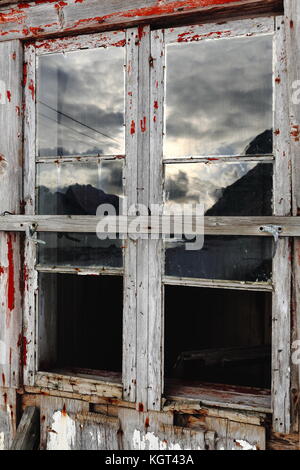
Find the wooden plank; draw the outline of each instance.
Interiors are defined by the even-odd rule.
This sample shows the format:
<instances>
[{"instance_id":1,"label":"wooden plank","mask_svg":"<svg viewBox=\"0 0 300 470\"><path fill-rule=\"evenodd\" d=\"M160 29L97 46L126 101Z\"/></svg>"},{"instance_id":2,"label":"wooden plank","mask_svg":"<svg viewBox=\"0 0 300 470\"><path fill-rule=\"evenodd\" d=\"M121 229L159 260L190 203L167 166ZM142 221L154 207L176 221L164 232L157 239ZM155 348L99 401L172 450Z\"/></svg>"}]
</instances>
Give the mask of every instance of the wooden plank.
<instances>
[{"instance_id":1,"label":"wooden plank","mask_svg":"<svg viewBox=\"0 0 300 470\"><path fill-rule=\"evenodd\" d=\"M274 285L272 315L272 393L273 427L275 431L288 433L290 429L290 372L291 350L290 338L291 332L291 255L289 238L279 240L276 254L273 260L273 281ZM274 198L273 203L275 216L291 216L291 182L290 137L288 103L287 72L285 25L282 17L276 17L276 32L274 36L274 153L275 157L274 172Z\"/></svg>"},{"instance_id":2,"label":"wooden plank","mask_svg":"<svg viewBox=\"0 0 300 470\"><path fill-rule=\"evenodd\" d=\"M40 449L43 450L49 449L54 450L69 450L74 442L75 432L75 423L68 415L72 413L80 413L89 411L89 407L88 403L77 400L66 399L46 396L42 396L40 404Z\"/></svg>"},{"instance_id":3,"label":"wooden plank","mask_svg":"<svg viewBox=\"0 0 300 470\"><path fill-rule=\"evenodd\" d=\"M20 214L22 195L22 86L22 66L23 56L22 45L20 41L11 41L0 44L0 127L1 131L0 146L0 213L8 211L14 214ZM0 321L0 386L7 387L18 387L20 382L20 362L22 327L22 312L21 308L22 292L21 241L20 234L4 233L0 231L0 296L1 300Z\"/></svg>"},{"instance_id":4,"label":"wooden plank","mask_svg":"<svg viewBox=\"0 0 300 470\"><path fill-rule=\"evenodd\" d=\"M63 53L84 49L88 49L102 47L124 47L126 42L124 31L112 31L114 32L109 32L85 35L55 39L36 41L36 47L37 55L62 52Z\"/></svg>"},{"instance_id":5,"label":"wooden plank","mask_svg":"<svg viewBox=\"0 0 300 470\"><path fill-rule=\"evenodd\" d=\"M149 266L149 294L148 353L148 409L160 411L164 385L164 329L163 296L164 288L162 282L162 277L164 270L164 251L162 238L158 235L152 235L148 241L149 256L148 260ZM160 215L163 211L163 167L162 163L163 155L164 104L164 94L165 54L164 33L161 29L151 33L150 85L150 116L149 121L150 129L149 202L151 209L151 215Z\"/></svg>"},{"instance_id":6,"label":"wooden plank","mask_svg":"<svg viewBox=\"0 0 300 470\"><path fill-rule=\"evenodd\" d=\"M33 406L25 408L20 422L18 426L16 435L11 446L10 450L37 450L39 443L40 424L39 409Z\"/></svg>"},{"instance_id":7,"label":"wooden plank","mask_svg":"<svg viewBox=\"0 0 300 470\"><path fill-rule=\"evenodd\" d=\"M136 402L137 360L137 318L136 301L137 283L136 240L129 237L126 241L124 252L124 298L123 321L123 399L132 402ZM138 57L136 39L136 28L126 30L126 79L125 108L126 116L125 120L126 124L126 151L125 174L125 188L126 200L129 207L137 204L137 189L138 185L137 166L138 155L137 148L137 136L138 114L137 110L138 94ZM128 209L124 207L124 215Z\"/></svg>"},{"instance_id":8,"label":"wooden plank","mask_svg":"<svg viewBox=\"0 0 300 470\"><path fill-rule=\"evenodd\" d=\"M185 156L169 158L164 158L163 163L165 164L194 163L217 164L228 162L234 162L241 163L241 161L247 163L251 162L260 163L270 163L274 162L274 155L233 155L235 156L227 155L222 156L216 156L212 157L206 156Z\"/></svg>"},{"instance_id":9,"label":"wooden plank","mask_svg":"<svg viewBox=\"0 0 300 470\"><path fill-rule=\"evenodd\" d=\"M235 20L222 23L224 24L217 23L213 23L187 26L175 28L169 28L165 30L165 38L166 44L196 42L206 40L239 37L243 37L254 36L258 34L274 33L274 17L267 17L265 18L253 18L241 20Z\"/></svg>"},{"instance_id":10,"label":"wooden plank","mask_svg":"<svg viewBox=\"0 0 300 470\"><path fill-rule=\"evenodd\" d=\"M246 451L253 450L266 450L266 429L262 426L257 426L244 424L228 421L227 436L227 450L242 450Z\"/></svg>"},{"instance_id":11,"label":"wooden plank","mask_svg":"<svg viewBox=\"0 0 300 470\"><path fill-rule=\"evenodd\" d=\"M103 397L121 399L122 397L122 385L118 383L108 380L110 379L96 376L89 378L85 377L83 373L76 376L64 372L63 374L55 373L38 372L36 375L35 385L39 387L56 390L58 391L76 393L80 395L98 395L99 397Z\"/></svg>"},{"instance_id":12,"label":"wooden plank","mask_svg":"<svg viewBox=\"0 0 300 470\"><path fill-rule=\"evenodd\" d=\"M35 112L36 96L35 92L36 80L36 64L35 47L31 44L25 47L24 68L24 90L25 108L24 131L24 195L25 215L32 217L35 213L35 166L36 144L36 121ZM26 236L25 245L25 261L24 268L26 272L24 291L23 338L23 347L27 354L23 353L23 376L24 384L29 385L34 385L36 366L36 318L35 306L37 286L37 273L34 268L36 261L36 246ZM22 226L26 229L31 223Z\"/></svg>"},{"instance_id":13,"label":"wooden plank","mask_svg":"<svg viewBox=\"0 0 300 470\"><path fill-rule=\"evenodd\" d=\"M300 6L299 1L293 0L284 0L284 13L287 49L288 90L290 119L289 117L290 130L290 137L292 168L292 212L294 216L300 216L300 161L299 157L300 149L300 102L299 98L300 78L299 66L300 62L300 40L299 36L300 18ZM292 298L292 344L300 339L300 237L294 239L293 252L293 275ZM300 409L299 405L300 391L300 364L291 364L291 380L292 398L291 402L292 428L295 432L300 431Z\"/></svg>"},{"instance_id":14,"label":"wooden plank","mask_svg":"<svg viewBox=\"0 0 300 470\"><path fill-rule=\"evenodd\" d=\"M138 188L137 195L138 210L149 207L150 183L150 92L150 75L151 35L149 26L136 28L136 34L138 39L139 59L138 78L139 82L138 105L138 117L137 134L138 138L137 147L138 156L137 165ZM150 253L148 236L139 238L136 243L137 247L137 393L136 400L138 410L148 410L148 390L149 352L149 271L150 267L149 262ZM143 215L147 216L144 209Z\"/></svg>"},{"instance_id":15,"label":"wooden plank","mask_svg":"<svg viewBox=\"0 0 300 470\"><path fill-rule=\"evenodd\" d=\"M262 231L261 227L265 225L276 225L281 227L280 237L299 237L300 233L300 217L284 217L280 216L262 217L220 217L204 216L204 233L207 235L226 235L259 236L268 237L271 235ZM0 218L0 231L18 231L25 232L27 224L37 224L36 228L37 232L73 232L88 233L97 231L97 224L103 220L101 217L93 216L76 216L34 215L16 216L6 215ZM163 233L168 234L167 230L163 228L162 220L154 215L150 220L148 216L140 216L139 222L141 234L154 233ZM134 235L137 233L130 227L137 217L131 216L127 217L121 216L117 217L113 216L105 216L106 222L118 227L120 232ZM201 219L192 216L191 220L186 221L184 228L186 234L192 233L196 233L195 227L201 227ZM179 224L182 219L177 216L172 216L172 222Z\"/></svg>"},{"instance_id":16,"label":"wooden plank","mask_svg":"<svg viewBox=\"0 0 300 470\"><path fill-rule=\"evenodd\" d=\"M172 276L164 276L163 281L164 285L173 285L195 287L201 287L223 289L241 290L252 291L273 292L273 287L272 283L262 282L253 282L255 283L240 281L231 281L198 279L194 278L183 278Z\"/></svg>"},{"instance_id":17,"label":"wooden plank","mask_svg":"<svg viewBox=\"0 0 300 470\"><path fill-rule=\"evenodd\" d=\"M9 450L13 439L16 432L16 403L17 397L16 390L12 388L6 388L0 387L0 450Z\"/></svg>"},{"instance_id":18,"label":"wooden plank","mask_svg":"<svg viewBox=\"0 0 300 470\"><path fill-rule=\"evenodd\" d=\"M291 434L289 435L277 433L272 433L270 437L267 441L267 450L272 450L270 451L277 450L285 451L290 450L300 450L300 445L299 434Z\"/></svg>"},{"instance_id":19,"label":"wooden plank","mask_svg":"<svg viewBox=\"0 0 300 470\"><path fill-rule=\"evenodd\" d=\"M36 265L35 268L38 272L50 273L54 273L75 274L84 276L87 275L104 275L123 276L124 272L123 268L96 267L83 268L79 268L67 266L56 266Z\"/></svg>"},{"instance_id":20,"label":"wooden plank","mask_svg":"<svg viewBox=\"0 0 300 470\"><path fill-rule=\"evenodd\" d=\"M59 5L52 2L33 2L29 4L20 4L18 8L6 6L1 11L1 28L0 37L2 41L21 38L26 39L74 32L102 30L132 26L142 23L158 23L162 25L172 21L182 21L189 22L196 18L197 22L211 21L212 16L220 21L235 16L249 17L282 11L282 2L277 0L167 0L159 3L155 0L128 0L125 5L122 0L110 0L103 2L96 0L86 0L83 8L81 3L74 0L68 0Z\"/></svg>"}]
</instances>

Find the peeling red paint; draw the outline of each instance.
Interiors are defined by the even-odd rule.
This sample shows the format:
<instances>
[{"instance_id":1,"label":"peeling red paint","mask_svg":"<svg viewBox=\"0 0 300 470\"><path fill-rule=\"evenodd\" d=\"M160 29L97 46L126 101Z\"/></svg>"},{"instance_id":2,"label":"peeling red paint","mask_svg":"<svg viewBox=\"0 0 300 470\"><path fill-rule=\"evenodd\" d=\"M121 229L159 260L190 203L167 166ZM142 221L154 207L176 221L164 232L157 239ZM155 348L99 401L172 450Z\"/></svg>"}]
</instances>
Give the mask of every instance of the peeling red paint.
<instances>
[{"instance_id":1,"label":"peeling red paint","mask_svg":"<svg viewBox=\"0 0 300 470\"><path fill-rule=\"evenodd\" d=\"M9 232L7 241L8 253L8 288L7 286L8 292L8 306L9 312L13 310L15 306L15 295L14 274L14 266L13 251L13 247L12 236Z\"/></svg>"},{"instance_id":2,"label":"peeling red paint","mask_svg":"<svg viewBox=\"0 0 300 470\"><path fill-rule=\"evenodd\" d=\"M135 134L135 123L132 119L130 130L131 135Z\"/></svg>"},{"instance_id":3,"label":"peeling red paint","mask_svg":"<svg viewBox=\"0 0 300 470\"><path fill-rule=\"evenodd\" d=\"M280 84L281 82L281 78L278 76L277 78L276 76L275 83Z\"/></svg>"},{"instance_id":4,"label":"peeling red paint","mask_svg":"<svg viewBox=\"0 0 300 470\"><path fill-rule=\"evenodd\" d=\"M7 393L5 393L3 395L4 403L5 407L7 404Z\"/></svg>"},{"instance_id":5,"label":"peeling red paint","mask_svg":"<svg viewBox=\"0 0 300 470\"><path fill-rule=\"evenodd\" d=\"M75 3L82 3L85 1L83 0L75 0Z\"/></svg>"},{"instance_id":6,"label":"peeling red paint","mask_svg":"<svg viewBox=\"0 0 300 470\"><path fill-rule=\"evenodd\" d=\"M8 91L6 92L8 101L11 102L11 94L10 90L6 90Z\"/></svg>"},{"instance_id":7,"label":"peeling red paint","mask_svg":"<svg viewBox=\"0 0 300 470\"><path fill-rule=\"evenodd\" d=\"M16 6L20 9L25 9L30 7L31 6L27 3L20 3Z\"/></svg>"},{"instance_id":8,"label":"peeling red paint","mask_svg":"<svg viewBox=\"0 0 300 470\"><path fill-rule=\"evenodd\" d=\"M145 420L145 428L148 428L150 426L149 417L147 416Z\"/></svg>"},{"instance_id":9,"label":"peeling red paint","mask_svg":"<svg viewBox=\"0 0 300 470\"><path fill-rule=\"evenodd\" d=\"M66 405L65 404L63 405L62 414L63 416L67 416Z\"/></svg>"},{"instance_id":10,"label":"peeling red paint","mask_svg":"<svg viewBox=\"0 0 300 470\"><path fill-rule=\"evenodd\" d=\"M280 130L278 129L277 128L274 132L275 135L279 135L280 134Z\"/></svg>"},{"instance_id":11,"label":"peeling red paint","mask_svg":"<svg viewBox=\"0 0 300 470\"><path fill-rule=\"evenodd\" d=\"M4 388L5 386L5 384L6 382L4 373L2 373L2 381Z\"/></svg>"},{"instance_id":12,"label":"peeling red paint","mask_svg":"<svg viewBox=\"0 0 300 470\"><path fill-rule=\"evenodd\" d=\"M145 115L141 121L140 120L141 132L143 132L143 134L146 130L146 119Z\"/></svg>"},{"instance_id":13,"label":"peeling red paint","mask_svg":"<svg viewBox=\"0 0 300 470\"><path fill-rule=\"evenodd\" d=\"M27 76L28 72L27 67L27 63L24 63L23 66L23 85L26 86L27 82Z\"/></svg>"},{"instance_id":14,"label":"peeling red paint","mask_svg":"<svg viewBox=\"0 0 300 470\"><path fill-rule=\"evenodd\" d=\"M291 135L293 138L295 142L299 142L300 140L300 126L298 125L293 125L292 128Z\"/></svg>"},{"instance_id":15,"label":"peeling red paint","mask_svg":"<svg viewBox=\"0 0 300 470\"><path fill-rule=\"evenodd\" d=\"M17 10L12 8L8 13L0 13L0 24L1 24L13 23L22 24L25 19L27 18L26 15Z\"/></svg>"},{"instance_id":16,"label":"peeling red paint","mask_svg":"<svg viewBox=\"0 0 300 470\"><path fill-rule=\"evenodd\" d=\"M144 30L144 26L138 26L138 38L140 41L145 34Z\"/></svg>"},{"instance_id":17,"label":"peeling red paint","mask_svg":"<svg viewBox=\"0 0 300 470\"><path fill-rule=\"evenodd\" d=\"M144 408L143 403L139 403L138 406L138 410L139 412L143 412L144 410Z\"/></svg>"},{"instance_id":18,"label":"peeling red paint","mask_svg":"<svg viewBox=\"0 0 300 470\"><path fill-rule=\"evenodd\" d=\"M218 161L219 159L220 158L210 157L206 159L209 161Z\"/></svg>"},{"instance_id":19,"label":"peeling red paint","mask_svg":"<svg viewBox=\"0 0 300 470\"><path fill-rule=\"evenodd\" d=\"M154 108L157 109L159 108L158 101L154 101Z\"/></svg>"},{"instance_id":20,"label":"peeling red paint","mask_svg":"<svg viewBox=\"0 0 300 470\"><path fill-rule=\"evenodd\" d=\"M22 336L22 334L20 334L18 340L17 346L20 348L21 348L21 365L26 366L27 364L27 345L31 342L27 340L26 336Z\"/></svg>"},{"instance_id":21,"label":"peeling red paint","mask_svg":"<svg viewBox=\"0 0 300 470\"><path fill-rule=\"evenodd\" d=\"M69 4L63 1L58 1L60 2L56 3L54 7L58 10L62 8L63 7L68 5Z\"/></svg>"},{"instance_id":22,"label":"peeling red paint","mask_svg":"<svg viewBox=\"0 0 300 470\"><path fill-rule=\"evenodd\" d=\"M16 60L16 54L15 50L12 54L12 59L15 60Z\"/></svg>"},{"instance_id":23,"label":"peeling red paint","mask_svg":"<svg viewBox=\"0 0 300 470\"><path fill-rule=\"evenodd\" d=\"M222 37L227 37L231 35L231 31L229 30L225 30L227 31L214 31L201 35L197 34L193 34L193 31L185 32L178 35L177 42L181 43L182 42L191 42L198 41L212 37L219 37L224 36Z\"/></svg>"},{"instance_id":24,"label":"peeling red paint","mask_svg":"<svg viewBox=\"0 0 300 470\"><path fill-rule=\"evenodd\" d=\"M16 106L16 112L19 117L21 113L20 111L20 107L18 106Z\"/></svg>"},{"instance_id":25,"label":"peeling red paint","mask_svg":"<svg viewBox=\"0 0 300 470\"><path fill-rule=\"evenodd\" d=\"M0 275L4 274L5 270L5 268L1 266L0 267Z\"/></svg>"},{"instance_id":26,"label":"peeling red paint","mask_svg":"<svg viewBox=\"0 0 300 470\"><path fill-rule=\"evenodd\" d=\"M294 24L293 20L290 20L290 28L294 29L292 28L294 28Z\"/></svg>"},{"instance_id":27,"label":"peeling red paint","mask_svg":"<svg viewBox=\"0 0 300 470\"><path fill-rule=\"evenodd\" d=\"M154 115L153 120L154 124L157 120L157 119L156 115Z\"/></svg>"},{"instance_id":28,"label":"peeling red paint","mask_svg":"<svg viewBox=\"0 0 300 470\"><path fill-rule=\"evenodd\" d=\"M34 101L35 93L35 88L33 80L31 78L28 88L31 92L32 98Z\"/></svg>"}]
</instances>

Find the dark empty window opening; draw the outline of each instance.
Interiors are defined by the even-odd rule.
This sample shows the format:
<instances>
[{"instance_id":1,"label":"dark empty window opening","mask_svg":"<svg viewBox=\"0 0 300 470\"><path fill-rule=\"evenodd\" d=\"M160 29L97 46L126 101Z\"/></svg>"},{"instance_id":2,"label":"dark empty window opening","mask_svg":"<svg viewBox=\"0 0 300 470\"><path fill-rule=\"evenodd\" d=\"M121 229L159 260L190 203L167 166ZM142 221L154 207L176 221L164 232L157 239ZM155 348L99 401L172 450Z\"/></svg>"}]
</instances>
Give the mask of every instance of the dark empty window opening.
<instances>
[{"instance_id":1,"label":"dark empty window opening","mask_svg":"<svg viewBox=\"0 0 300 470\"><path fill-rule=\"evenodd\" d=\"M271 294L264 292L253 292L234 290L170 286L165 286L165 376L178 384L187 384L193 386L204 383L211 383L270 389L271 381Z\"/></svg>"},{"instance_id":2,"label":"dark empty window opening","mask_svg":"<svg viewBox=\"0 0 300 470\"><path fill-rule=\"evenodd\" d=\"M120 373L122 368L122 325L123 303L123 278L119 276L100 276L47 273L40 273L39 328L39 370L57 372L64 371L78 373L93 373L100 376L102 371L108 371Z\"/></svg>"}]
</instances>

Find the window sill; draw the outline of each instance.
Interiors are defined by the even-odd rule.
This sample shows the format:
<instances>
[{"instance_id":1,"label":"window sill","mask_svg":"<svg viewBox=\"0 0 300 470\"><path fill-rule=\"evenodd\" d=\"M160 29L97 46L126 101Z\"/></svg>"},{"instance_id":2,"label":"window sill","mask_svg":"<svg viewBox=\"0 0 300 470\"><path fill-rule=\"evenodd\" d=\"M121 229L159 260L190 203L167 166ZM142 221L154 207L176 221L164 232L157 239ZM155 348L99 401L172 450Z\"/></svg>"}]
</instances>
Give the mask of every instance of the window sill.
<instances>
[{"instance_id":1,"label":"window sill","mask_svg":"<svg viewBox=\"0 0 300 470\"><path fill-rule=\"evenodd\" d=\"M36 372L35 386L46 388L63 392L74 393L84 395L95 395L99 397L122 399L123 391L123 387L121 381L121 374L115 373L114 372L110 373L102 371L88 371L84 369L77 369L77 371L65 371L60 370L51 372Z\"/></svg>"},{"instance_id":2,"label":"window sill","mask_svg":"<svg viewBox=\"0 0 300 470\"><path fill-rule=\"evenodd\" d=\"M188 405L193 405L197 406L201 405L254 412L272 414L271 399L271 390L246 387L242 387L227 385L213 384L196 382L192 383L181 383L175 380L167 379L165 389L165 397L168 402L173 401L172 407L179 411ZM170 406L167 402L164 407L164 411L170 410Z\"/></svg>"}]
</instances>

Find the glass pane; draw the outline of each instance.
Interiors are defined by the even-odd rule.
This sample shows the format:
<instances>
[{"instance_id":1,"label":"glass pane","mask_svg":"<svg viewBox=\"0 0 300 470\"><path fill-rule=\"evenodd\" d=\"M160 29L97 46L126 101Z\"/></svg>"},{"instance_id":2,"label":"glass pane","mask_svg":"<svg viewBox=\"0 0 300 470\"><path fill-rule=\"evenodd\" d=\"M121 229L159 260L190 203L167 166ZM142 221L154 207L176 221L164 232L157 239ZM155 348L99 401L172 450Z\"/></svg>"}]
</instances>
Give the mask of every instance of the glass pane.
<instances>
[{"instance_id":1,"label":"glass pane","mask_svg":"<svg viewBox=\"0 0 300 470\"><path fill-rule=\"evenodd\" d=\"M120 47L113 47L64 53L60 53L42 56L38 60L37 108L38 112L38 155L42 157L49 156L100 154L124 154L124 49Z\"/></svg>"},{"instance_id":2,"label":"glass pane","mask_svg":"<svg viewBox=\"0 0 300 470\"><path fill-rule=\"evenodd\" d=\"M122 181L123 163L120 159L115 161L104 161L97 163L93 162L83 163L60 163L54 164L46 163L37 165L37 182L38 212L41 215L95 215L99 205L104 204L111 204L115 209L118 215L120 201L123 191L123 179Z\"/></svg>"},{"instance_id":3,"label":"glass pane","mask_svg":"<svg viewBox=\"0 0 300 470\"><path fill-rule=\"evenodd\" d=\"M241 38L210 40L194 43L170 44L167 49L167 89L166 134L164 149L164 157L171 157L193 155L209 155L262 154L272 153L272 35L252 38Z\"/></svg>"},{"instance_id":4,"label":"glass pane","mask_svg":"<svg viewBox=\"0 0 300 470\"><path fill-rule=\"evenodd\" d=\"M232 236L204 236L204 245L202 249L193 251L185 250L185 242L165 242L166 251L165 260L165 274L171 276L205 279L211 279L252 282L266 282L270 280L272 276L272 251L273 243L271 238L260 237Z\"/></svg>"},{"instance_id":5,"label":"glass pane","mask_svg":"<svg viewBox=\"0 0 300 470\"><path fill-rule=\"evenodd\" d=\"M206 216L267 216L272 215L272 180L273 164L239 163L214 163L210 164L200 163L190 163L188 164L167 164L165 170L166 207L170 208L172 204L203 203Z\"/></svg>"},{"instance_id":6,"label":"glass pane","mask_svg":"<svg viewBox=\"0 0 300 470\"><path fill-rule=\"evenodd\" d=\"M167 378L172 378L174 383L196 386L204 382L264 388L270 388L271 380L271 337L272 315L272 294L261 292L252 292L216 289L209 289L173 286L165 286L165 374Z\"/></svg>"},{"instance_id":7,"label":"glass pane","mask_svg":"<svg viewBox=\"0 0 300 470\"><path fill-rule=\"evenodd\" d=\"M38 237L47 243L44 245L38 245L38 263L42 265L59 267L60 266L85 267L98 267L117 268L123 266L123 258L122 249L123 241L119 239L111 240L100 240L95 233L51 233L41 232Z\"/></svg>"},{"instance_id":8,"label":"glass pane","mask_svg":"<svg viewBox=\"0 0 300 470\"><path fill-rule=\"evenodd\" d=\"M96 215L97 208L102 204L111 204L117 216L122 195L122 179L123 161L103 161L99 163L79 163L37 164L37 181L38 213L42 215ZM100 240L95 233L41 233L40 238L47 244L38 246L39 263L54 266L68 265L82 267L98 266L111 267L119 267L123 266L122 248L123 240Z\"/></svg>"},{"instance_id":9,"label":"glass pane","mask_svg":"<svg viewBox=\"0 0 300 470\"><path fill-rule=\"evenodd\" d=\"M118 276L81 276L66 274L53 274L39 273L39 370L66 370L70 372L79 368L89 369L91 373L97 371L100 376L106 375L103 371L120 372L122 367L122 324L123 302L123 278ZM120 377L119 373L114 377Z\"/></svg>"}]
</instances>

